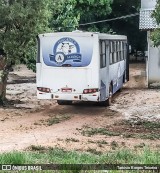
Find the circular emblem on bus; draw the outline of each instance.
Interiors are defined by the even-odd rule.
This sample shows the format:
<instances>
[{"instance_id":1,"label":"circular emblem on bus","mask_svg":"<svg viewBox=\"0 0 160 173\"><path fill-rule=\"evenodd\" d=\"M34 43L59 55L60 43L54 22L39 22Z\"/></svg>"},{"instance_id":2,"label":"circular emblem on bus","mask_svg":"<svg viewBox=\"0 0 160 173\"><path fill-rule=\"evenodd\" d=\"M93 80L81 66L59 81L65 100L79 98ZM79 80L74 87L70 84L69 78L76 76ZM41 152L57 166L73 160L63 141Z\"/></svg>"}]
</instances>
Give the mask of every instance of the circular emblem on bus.
<instances>
[{"instance_id":1,"label":"circular emblem on bus","mask_svg":"<svg viewBox=\"0 0 160 173\"><path fill-rule=\"evenodd\" d=\"M60 53L57 53L55 57L55 61L58 63L63 63L65 59L64 54Z\"/></svg>"},{"instance_id":2,"label":"circular emblem on bus","mask_svg":"<svg viewBox=\"0 0 160 173\"><path fill-rule=\"evenodd\" d=\"M58 66L60 66L64 64L69 64L74 65L74 63L78 63L81 62L82 57L80 53L80 49L79 45L74 39L67 37L63 38L62 38L56 42L53 48L53 55L50 55L50 60L55 62Z\"/></svg>"}]
</instances>

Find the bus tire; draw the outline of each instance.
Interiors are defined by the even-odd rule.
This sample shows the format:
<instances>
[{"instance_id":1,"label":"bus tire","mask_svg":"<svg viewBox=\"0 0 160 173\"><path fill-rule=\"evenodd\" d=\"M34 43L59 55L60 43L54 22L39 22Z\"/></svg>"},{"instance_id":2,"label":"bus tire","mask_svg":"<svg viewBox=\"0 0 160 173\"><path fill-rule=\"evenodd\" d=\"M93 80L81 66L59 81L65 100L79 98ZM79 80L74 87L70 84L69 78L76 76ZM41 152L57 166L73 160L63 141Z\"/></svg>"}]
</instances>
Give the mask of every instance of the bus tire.
<instances>
[{"instance_id":1,"label":"bus tire","mask_svg":"<svg viewBox=\"0 0 160 173\"><path fill-rule=\"evenodd\" d=\"M112 104L112 103L113 89L112 84L110 84L109 89L109 97L106 101L106 106L111 106Z\"/></svg>"},{"instance_id":2,"label":"bus tire","mask_svg":"<svg viewBox=\"0 0 160 173\"><path fill-rule=\"evenodd\" d=\"M100 106L111 106L112 102L113 89L112 84L110 84L109 89L109 98L107 100L100 102L99 103Z\"/></svg>"},{"instance_id":3,"label":"bus tire","mask_svg":"<svg viewBox=\"0 0 160 173\"><path fill-rule=\"evenodd\" d=\"M72 101L61 100L57 100L58 105L71 105L72 103Z\"/></svg>"},{"instance_id":4,"label":"bus tire","mask_svg":"<svg viewBox=\"0 0 160 173\"><path fill-rule=\"evenodd\" d=\"M123 83L125 83L125 74L123 74Z\"/></svg>"}]
</instances>

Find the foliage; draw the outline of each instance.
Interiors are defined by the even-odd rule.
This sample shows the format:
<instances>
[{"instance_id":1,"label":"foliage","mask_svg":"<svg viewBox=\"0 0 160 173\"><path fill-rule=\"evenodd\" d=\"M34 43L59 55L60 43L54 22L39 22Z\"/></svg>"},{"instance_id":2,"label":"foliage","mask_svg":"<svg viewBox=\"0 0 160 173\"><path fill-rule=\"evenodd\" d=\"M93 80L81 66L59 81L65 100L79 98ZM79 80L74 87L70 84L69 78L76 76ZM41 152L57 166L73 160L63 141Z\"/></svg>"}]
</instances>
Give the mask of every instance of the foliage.
<instances>
[{"instance_id":1,"label":"foliage","mask_svg":"<svg viewBox=\"0 0 160 173\"><path fill-rule=\"evenodd\" d=\"M90 22L108 19L111 18L119 17L130 14L138 13L140 8L140 1L138 0L118 0L120 1L114 0L103 0L99 1L93 0L69 0L63 1L65 0L61 0L55 4L52 5L54 8L51 9L55 12L53 12L53 15L51 23L51 27L55 29L57 31L71 31L76 29L88 31L99 32L110 33L114 33L126 35L128 36L129 42L132 46L133 49L140 50L145 50L147 41L146 32L143 32L139 31L139 16L134 17L125 19L118 20L110 22L106 22L89 25L80 25ZM55 5L58 7L55 9Z\"/></svg>"},{"instance_id":2,"label":"foliage","mask_svg":"<svg viewBox=\"0 0 160 173\"><path fill-rule=\"evenodd\" d=\"M21 61L26 62L28 62L28 57L35 59L36 38L37 34L48 30L48 20L50 16L49 8L48 8L50 0L39 0L37 4L37 0L4 0L0 0L0 17L1 15L0 22L0 49L3 50L5 57L6 55L7 62L8 64L13 63L11 64L17 63Z\"/></svg>"},{"instance_id":3,"label":"foliage","mask_svg":"<svg viewBox=\"0 0 160 173\"><path fill-rule=\"evenodd\" d=\"M52 11L52 18L50 22L50 27L54 29L52 30L59 31L71 31L75 29L78 25L79 19L80 17L78 13L74 10L76 5L76 0L69 0L63 1L65 0L60 0L57 2L53 2L51 9Z\"/></svg>"},{"instance_id":4,"label":"foliage","mask_svg":"<svg viewBox=\"0 0 160 173\"><path fill-rule=\"evenodd\" d=\"M97 20L102 17L106 17L107 15L111 13L111 8L110 6L112 2L112 0L102 0L98 1L94 0L69 0L63 1L65 0L60 0L60 1L53 4L53 7L55 8L55 5L57 8L55 9L53 9L53 19L52 17L51 26L56 29L54 30L61 31L71 31L76 29L79 28L79 24ZM97 28L95 26L91 27L89 25L89 29L88 29L88 25L87 27L81 27L80 29L89 30L97 30Z\"/></svg>"},{"instance_id":5,"label":"foliage","mask_svg":"<svg viewBox=\"0 0 160 173\"><path fill-rule=\"evenodd\" d=\"M130 18L125 18L123 19L110 22L109 23L112 30L118 34L127 35L129 43L132 47L132 50L145 50L146 48L147 39L146 32L141 32L139 29L139 17L138 15ZM132 14L138 13L140 8L140 0L129 0L131 1L125 0L114 0L112 6L111 5L112 11L110 18L114 18L127 15Z\"/></svg>"},{"instance_id":6,"label":"foliage","mask_svg":"<svg viewBox=\"0 0 160 173\"><path fill-rule=\"evenodd\" d=\"M160 28L156 29L152 34L152 40L154 41L154 45L157 46L159 46L160 44ZM156 8L153 14L153 18L154 16L156 20L159 25L160 25L160 0L157 0L157 3Z\"/></svg>"}]
</instances>

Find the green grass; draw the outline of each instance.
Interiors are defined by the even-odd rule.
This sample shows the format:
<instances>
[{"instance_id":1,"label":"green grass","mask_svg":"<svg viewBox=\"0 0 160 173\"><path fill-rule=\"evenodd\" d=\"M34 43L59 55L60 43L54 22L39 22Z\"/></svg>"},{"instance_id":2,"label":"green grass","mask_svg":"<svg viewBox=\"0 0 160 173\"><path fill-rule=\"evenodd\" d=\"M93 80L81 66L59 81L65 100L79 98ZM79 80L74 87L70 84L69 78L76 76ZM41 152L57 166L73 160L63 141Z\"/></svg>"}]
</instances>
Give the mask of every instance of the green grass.
<instances>
[{"instance_id":1,"label":"green grass","mask_svg":"<svg viewBox=\"0 0 160 173\"><path fill-rule=\"evenodd\" d=\"M81 129L77 129L83 136L87 136L90 137L94 135L98 135L113 136L123 136L125 138L137 138L144 139L155 140L160 139L160 132L159 134L160 128L160 123L158 122L140 121L135 122L127 121L123 121L122 124L115 124L115 126L118 125L127 125L126 129L127 128L132 128L139 129L143 132L140 133L137 133L135 129L135 132L134 130L130 132L124 132L126 131L121 132L108 129L106 128L108 127L102 128L94 128L87 126L85 126ZM147 131L147 132L144 131L148 130ZM135 127L132 126L134 125Z\"/></svg>"},{"instance_id":2,"label":"green grass","mask_svg":"<svg viewBox=\"0 0 160 173\"><path fill-rule=\"evenodd\" d=\"M135 125L143 127L147 129L160 129L160 123L159 122L149 121L141 120L134 122L132 122L128 120L123 122L125 123L123 124Z\"/></svg>"},{"instance_id":3,"label":"green grass","mask_svg":"<svg viewBox=\"0 0 160 173\"><path fill-rule=\"evenodd\" d=\"M67 120L71 119L72 116L71 115L63 114L58 114L56 115L50 115L50 117L48 119L44 120L45 119L38 121L40 122L35 122L34 125L39 125L52 126L52 125L60 123Z\"/></svg>"},{"instance_id":4,"label":"green grass","mask_svg":"<svg viewBox=\"0 0 160 173\"><path fill-rule=\"evenodd\" d=\"M67 151L63 150L65 149L51 148L45 148L41 146L32 146L29 151L21 152L16 152L6 153L0 154L0 163L3 164L47 164L51 163L58 164L127 164L160 164L160 151L153 151L150 149L146 147L144 149L140 150L134 150L124 149L118 150L102 153L93 151L93 150L89 148L87 152ZM81 171L75 170L77 171L56 171L59 172L79 172L83 172L85 171ZM95 172L104 172L102 171L86 171L90 173ZM112 173L117 172L118 171L108 171ZM126 172L124 173L128 173L128 171L124 171ZM46 171L44 172L48 172L50 171Z\"/></svg>"},{"instance_id":5,"label":"green grass","mask_svg":"<svg viewBox=\"0 0 160 173\"><path fill-rule=\"evenodd\" d=\"M71 117L70 115L55 115L57 116L50 117L47 121L46 119L47 125L51 126L51 125L59 123L63 121L69 120Z\"/></svg>"},{"instance_id":6,"label":"green grass","mask_svg":"<svg viewBox=\"0 0 160 173\"><path fill-rule=\"evenodd\" d=\"M112 140L111 145L112 150L116 150L116 149L119 145L118 146L118 142L114 141L113 142Z\"/></svg>"},{"instance_id":7,"label":"green grass","mask_svg":"<svg viewBox=\"0 0 160 173\"><path fill-rule=\"evenodd\" d=\"M99 146L99 144L102 145L109 145L107 144L109 143L104 140L99 140L95 141L91 140L88 140L88 143L98 144Z\"/></svg>"},{"instance_id":8,"label":"green grass","mask_svg":"<svg viewBox=\"0 0 160 173\"><path fill-rule=\"evenodd\" d=\"M132 128L148 130L148 131L146 134L145 132L137 134L133 133L125 133L122 135L126 138L133 138L148 139L152 140L159 139L160 139L160 132L159 134L160 128L160 122L154 122L141 120L134 122L129 121L127 120L128 121L124 121L123 120L122 125L128 125ZM131 127L134 126L136 127Z\"/></svg>"},{"instance_id":9,"label":"green grass","mask_svg":"<svg viewBox=\"0 0 160 173\"><path fill-rule=\"evenodd\" d=\"M110 131L105 128L85 128L87 129L83 129L81 133L83 136L87 136L90 137L94 135L101 134L99 135L112 136L117 136L122 135L118 132L116 132Z\"/></svg>"},{"instance_id":10,"label":"green grass","mask_svg":"<svg viewBox=\"0 0 160 173\"><path fill-rule=\"evenodd\" d=\"M154 140L158 139L159 141L160 137L160 134L154 133L146 134L142 133L142 134L133 135L133 137L137 138L146 139Z\"/></svg>"},{"instance_id":11,"label":"green grass","mask_svg":"<svg viewBox=\"0 0 160 173\"><path fill-rule=\"evenodd\" d=\"M66 138L65 141L68 142L79 142L79 140L74 138Z\"/></svg>"}]
</instances>

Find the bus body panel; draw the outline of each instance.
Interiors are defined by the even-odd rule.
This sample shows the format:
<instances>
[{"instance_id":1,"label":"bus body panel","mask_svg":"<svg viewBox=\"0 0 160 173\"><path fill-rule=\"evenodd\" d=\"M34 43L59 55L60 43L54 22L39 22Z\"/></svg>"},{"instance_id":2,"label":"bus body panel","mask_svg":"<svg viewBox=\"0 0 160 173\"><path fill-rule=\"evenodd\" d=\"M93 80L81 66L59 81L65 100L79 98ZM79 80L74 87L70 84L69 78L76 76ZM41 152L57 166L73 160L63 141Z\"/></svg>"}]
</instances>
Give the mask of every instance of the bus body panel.
<instances>
[{"instance_id":1,"label":"bus body panel","mask_svg":"<svg viewBox=\"0 0 160 173\"><path fill-rule=\"evenodd\" d=\"M98 35L94 36L90 34L80 36L78 35L72 34L69 36L65 34L62 36L56 34L51 36L40 36L40 51L41 49L40 58L41 63L37 63L37 87L41 88L46 87L44 88L49 88L51 92L49 93L38 91L37 92L38 99L45 99L68 100L72 100L97 101L99 97L99 93L89 94L83 94L84 89L97 88L99 87L99 77L98 72L99 68L97 66L93 68L94 64L98 64L98 58L97 60L98 52L97 48L98 42ZM63 38L70 38L73 43L78 45L79 47L78 53L82 53L82 59L85 55L84 59L90 58L92 62L85 62L83 59L82 66L77 66L78 63L73 63L73 66L69 67L63 67L56 65L48 60L44 60L50 57L49 56L46 58L47 54L51 54L58 41L60 45ZM76 44L72 41L75 40ZM90 54L88 53L90 50Z\"/></svg>"},{"instance_id":2,"label":"bus body panel","mask_svg":"<svg viewBox=\"0 0 160 173\"><path fill-rule=\"evenodd\" d=\"M121 36L107 35L103 34L99 36L100 44L100 62L100 70L99 75L100 73L100 79L99 83L101 84L100 97L100 101L104 101L108 99L110 95L109 87L110 88L111 86L112 90L112 94L113 94L121 88L122 88L124 81L126 69L126 62L127 54L126 50L127 44L127 39L125 36Z\"/></svg>"},{"instance_id":3,"label":"bus body panel","mask_svg":"<svg viewBox=\"0 0 160 173\"><path fill-rule=\"evenodd\" d=\"M91 69L63 69L59 68L61 69L54 69L56 70L50 69L43 69L43 76L42 74L43 82L43 86L46 86L51 89L53 93L62 92L58 90L60 90L63 88L72 88L72 90L75 90L75 93L83 93L83 89L85 89L89 87L87 86L92 86L92 73ZM53 78L52 76L53 73ZM45 77L48 76L50 77Z\"/></svg>"},{"instance_id":4,"label":"bus body panel","mask_svg":"<svg viewBox=\"0 0 160 173\"><path fill-rule=\"evenodd\" d=\"M123 86L126 69L126 62L125 58L116 62L112 63L110 61L111 53L114 59L116 52L110 53L112 52L111 48L114 44L118 46L121 47L121 43L127 43L127 39L126 36L110 35L106 34L92 33L85 33L82 32L78 33L51 33L43 34L39 35L39 48L37 64L37 95L38 99L46 99L65 100L72 101L76 100L100 102L105 101L109 98L110 93L109 89L110 85L112 85L114 93ZM111 47L111 42L113 42L113 44Z\"/></svg>"},{"instance_id":5,"label":"bus body panel","mask_svg":"<svg viewBox=\"0 0 160 173\"><path fill-rule=\"evenodd\" d=\"M122 88L123 84L123 77L125 73L125 62L124 60L120 62L118 62L109 66L109 72L110 70L109 76L109 80L111 84L112 82L113 88L113 94L118 90L121 88Z\"/></svg>"}]
</instances>

